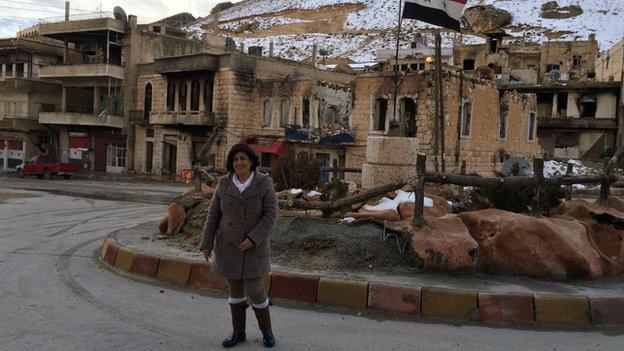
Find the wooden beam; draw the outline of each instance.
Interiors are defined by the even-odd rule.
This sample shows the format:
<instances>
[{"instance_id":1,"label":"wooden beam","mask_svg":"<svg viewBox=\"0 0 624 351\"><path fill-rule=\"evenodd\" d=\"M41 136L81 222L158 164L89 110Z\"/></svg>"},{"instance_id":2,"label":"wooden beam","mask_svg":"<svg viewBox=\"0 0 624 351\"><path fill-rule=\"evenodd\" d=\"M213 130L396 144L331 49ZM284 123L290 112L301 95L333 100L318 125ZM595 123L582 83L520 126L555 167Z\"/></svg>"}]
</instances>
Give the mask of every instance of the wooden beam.
<instances>
[{"instance_id":1,"label":"wooden beam","mask_svg":"<svg viewBox=\"0 0 624 351\"><path fill-rule=\"evenodd\" d=\"M414 191L415 197L415 201L414 214L412 222L414 226L419 227L423 227L426 223L424 216L424 190L426 170L426 155L419 153L417 156L417 161L416 168L417 178Z\"/></svg>"}]
</instances>

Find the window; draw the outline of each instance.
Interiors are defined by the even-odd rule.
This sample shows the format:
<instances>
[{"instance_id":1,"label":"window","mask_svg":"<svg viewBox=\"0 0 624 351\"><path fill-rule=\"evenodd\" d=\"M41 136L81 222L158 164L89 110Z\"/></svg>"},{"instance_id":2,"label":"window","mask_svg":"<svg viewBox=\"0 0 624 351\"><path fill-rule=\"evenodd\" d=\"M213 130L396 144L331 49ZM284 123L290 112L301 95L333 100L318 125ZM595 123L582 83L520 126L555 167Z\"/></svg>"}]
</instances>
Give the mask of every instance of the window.
<instances>
[{"instance_id":1,"label":"window","mask_svg":"<svg viewBox=\"0 0 624 351\"><path fill-rule=\"evenodd\" d=\"M462 105L461 126L461 138L470 138L471 134L471 129L472 101L464 101Z\"/></svg>"},{"instance_id":2,"label":"window","mask_svg":"<svg viewBox=\"0 0 624 351\"><path fill-rule=\"evenodd\" d=\"M204 101L205 111L210 112L212 112L213 108L213 79L212 77L208 79L207 79L204 84L204 95L203 97Z\"/></svg>"},{"instance_id":3,"label":"window","mask_svg":"<svg viewBox=\"0 0 624 351\"><path fill-rule=\"evenodd\" d=\"M373 113L373 130L380 131L385 131L386 127L387 112L388 104L388 100L382 97L380 97L375 99Z\"/></svg>"},{"instance_id":4,"label":"window","mask_svg":"<svg viewBox=\"0 0 624 351\"><path fill-rule=\"evenodd\" d=\"M575 55L573 56L572 65L572 69L580 69L581 67L582 61L582 57L579 55Z\"/></svg>"},{"instance_id":5,"label":"window","mask_svg":"<svg viewBox=\"0 0 624 351\"><path fill-rule=\"evenodd\" d=\"M420 63L419 66L419 70L425 70L425 63Z\"/></svg>"},{"instance_id":6,"label":"window","mask_svg":"<svg viewBox=\"0 0 624 351\"><path fill-rule=\"evenodd\" d=\"M410 65L410 70L415 71L419 70L418 69L418 64L416 63Z\"/></svg>"},{"instance_id":7,"label":"window","mask_svg":"<svg viewBox=\"0 0 624 351\"><path fill-rule=\"evenodd\" d=\"M528 130L528 141L532 143L535 139L536 127L536 114L533 110L529 113Z\"/></svg>"},{"instance_id":8,"label":"window","mask_svg":"<svg viewBox=\"0 0 624 351\"><path fill-rule=\"evenodd\" d=\"M108 145L107 150L107 168L110 167L117 168L121 168L125 167L126 161L126 148L123 146Z\"/></svg>"},{"instance_id":9,"label":"window","mask_svg":"<svg viewBox=\"0 0 624 351\"><path fill-rule=\"evenodd\" d=\"M146 138L153 138L154 136L154 129L152 128L147 128L146 131Z\"/></svg>"},{"instance_id":10,"label":"window","mask_svg":"<svg viewBox=\"0 0 624 351\"><path fill-rule=\"evenodd\" d=\"M272 107L270 99L265 99L262 104L262 126L263 128L268 127L270 127L272 123Z\"/></svg>"},{"instance_id":11,"label":"window","mask_svg":"<svg viewBox=\"0 0 624 351\"><path fill-rule=\"evenodd\" d=\"M580 117L587 117L592 118L596 117L597 107L596 95L582 95L580 101Z\"/></svg>"},{"instance_id":12,"label":"window","mask_svg":"<svg viewBox=\"0 0 624 351\"><path fill-rule=\"evenodd\" d=\"M498 52L498 48L499 40L497 39L492 38L490 42L490 53L496 53Z\"/></svg>"},{"instance_id":13,"label":"window","mask_svg":"<svg viewBox=\"0 0 624 351\"><path fill-rule=\"evenodd\" d=\"M507 111L502 109L499 113L500 117L499 118L499 133L498 137L501 141L502 140L506 139L507 135Z\"/></svg>"},{"instance_id":14,"label":"window","mask_svg":"<svg viewBox=\"0 0 624 351\"><path fill-rule=\"evenodd\" d=\"M149 115L151 111L152 107L152 87L151 83L148 83L145 88L144 103L144 119L147 120L149 119Z\"/></svg>"},{"instance_id":15,"label":"window","mask_svg":"<svg viewBox=\"0 0 624 351\"><path fill-rule=\"evenodd\" d=\"M466 70L474 70L475 68L475 59L466 59L464 60L463 61L463 69Z\"/></svg>"},{"instance_id":16,"label":"window","mask_svg":"<svg viewBox=\"0 0 624 351\"><path fill-rule=\"evenodd\" d=\"M546 69L546 73L548 73L554 70L560 70L560 65L556 64L547 64Z\"/></svg>"},{"instance_id":17,"label":"window","mask_svg":"<svg viewBox=\"0 0 624 351\"><path fill-rule=\"evenodd\" d=\"M173 82L168 82L167 89L167 110L169 111L173 111L175 107L175 83Z\"/></svg>"},{"instance_id":18,"label":"window","mask_svg":"<svg viewBox=\"0 0 624 351\"><path fill-rule=\"evenodd\" d=\"M200 85L199 81L195 79L195 80L192 81L191 86L191 103L190 110L193 111L198 111L199 109L199 95Z\"/></svg>"},{"instance_id":19,"label":"window","mask_svg":"<svg viewBox=\"0 0 624 351\"><path fill-rule=\"evenodd\" d=\"M150 141L146 143L146 173L152 173L153 171L153 149L154 143Z\"/></svg>"},{"instance_id":20,"label":"window","mask_svg":"<svg viewBox=\"0 0 624 351\"><path fill-rule=\"evenodd\" d=\"M400 101L400 114L403 126L404 126L404 137L416 137L417 132L416 121L417 108L414 99L410 98L402 98Z\"/></svg>"},{"instance_id":21,"label":"window","mask_svg":"<svg viewBox=\"0 0 624 351\"><path fill-rule=\"evenodd\" d=\"M283 127L289 124L289 116L290 100L288 99L282 99L280 105L280 127Z\"/></svg>"},{"instance_id":22,"label":"window","mask_svg":"<svg viewBox=\"0 0 624 351\"><path fill-rule=\"evenodd\" d=\"M303 127L306 127L310 125L310 99L308 98L304 98L303 101L302 119L302 123Z\"/></svg>"},{"instance_id":23,"label":"window","mask_svg":"<svg viewBox=\"0 0 624 351\"><path fill-rule=\"evenodd\" d=\"M182 111L186 111L187 109L187 82L183 81L179 83L179 90L178 95L179 99L178 100L179 106L179 110Z\"/></svg>"}]
</instances>

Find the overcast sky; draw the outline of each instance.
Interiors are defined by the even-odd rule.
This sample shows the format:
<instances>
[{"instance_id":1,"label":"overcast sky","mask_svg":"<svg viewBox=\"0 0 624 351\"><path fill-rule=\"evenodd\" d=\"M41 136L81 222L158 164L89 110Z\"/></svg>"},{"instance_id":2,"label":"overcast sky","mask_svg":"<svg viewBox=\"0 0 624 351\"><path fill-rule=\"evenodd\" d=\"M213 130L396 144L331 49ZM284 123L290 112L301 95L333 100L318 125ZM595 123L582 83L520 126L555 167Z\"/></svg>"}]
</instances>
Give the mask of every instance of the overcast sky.
<instances>
[{"instance_id":1,"label":"overcast sky","mask_svg":"<svg viewBox=\"0 0 624 351\"><path fill-rule=\"evenodd\" d=\"M120 6L129 14L137 15L140 23L151 22L181 12L189 12L196 17L208 15L211 8L218 3L226 0L118 0L114 1L108 0L97 1L89 0L72 0L70 4L70 13L77 14L95 11L100 4L103 11L111 11L116 6ZM27 28L39 22L41 18L64 16L65 1L61 0L0 0L0 38L14 37L16 32L22 29Z\"/></svg>"}]
</instances>

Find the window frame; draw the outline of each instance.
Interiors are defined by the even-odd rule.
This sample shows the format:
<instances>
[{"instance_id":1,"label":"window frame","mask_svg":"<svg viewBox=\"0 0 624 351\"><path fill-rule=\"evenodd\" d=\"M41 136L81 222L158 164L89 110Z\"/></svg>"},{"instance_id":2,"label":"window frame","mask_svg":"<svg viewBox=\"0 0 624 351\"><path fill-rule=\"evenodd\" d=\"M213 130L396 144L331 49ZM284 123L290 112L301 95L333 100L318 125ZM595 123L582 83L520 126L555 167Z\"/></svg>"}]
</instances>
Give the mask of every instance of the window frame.
<instances>
[{"instance_id":1,"label":"window frame","mask_svg":"<svg viewBox=\"0 0 624 351\"><path fill-rule=\"evenodd\" d=\"M472 135L472 125L474 105L472 100L468 99L463 99L462 101L462 105L460 125L460 139L468 140L471 139ZM468 134L464 134L465 126L465 107L468 102L470 105L470 117L468 123Z\"/></svg>"},{"instance_id":2,"label":"window frame","mask_svg":"<svg viewBox=\"0 0 624 351\"><path fill-rule=\"evenodd\" d=\"M536 139L537 135L537 114L535 110L529 110L528 115L527 138L527 142L530 143L534 143ZM531 126L531 122L533 118L533 126Z\"/></svg>"}]
</instances>

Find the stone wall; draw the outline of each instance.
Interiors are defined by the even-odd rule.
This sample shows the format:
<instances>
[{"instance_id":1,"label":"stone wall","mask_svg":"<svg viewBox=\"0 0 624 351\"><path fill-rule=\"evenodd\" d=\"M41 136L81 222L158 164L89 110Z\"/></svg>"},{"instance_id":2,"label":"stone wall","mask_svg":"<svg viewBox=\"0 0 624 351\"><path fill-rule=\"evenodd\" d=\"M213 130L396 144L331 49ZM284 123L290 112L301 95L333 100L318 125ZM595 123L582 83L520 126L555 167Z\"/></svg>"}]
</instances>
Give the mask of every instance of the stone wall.
<instances>
[{"instance_id":1,"label":"stone wall","mask_svg":"<svg viewBox=\"0 0 624 351\"><path fill-rule=\"evenodd\" d=\"M609 81L613 78L614 81L618 81L622 79L622 72L624 68L624 38L597 59L596 64L596 71L597 79L601 81Z\"/></svg>"}]
</instances>

